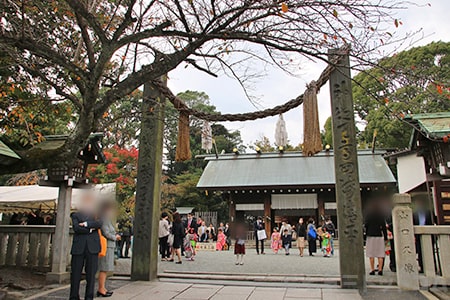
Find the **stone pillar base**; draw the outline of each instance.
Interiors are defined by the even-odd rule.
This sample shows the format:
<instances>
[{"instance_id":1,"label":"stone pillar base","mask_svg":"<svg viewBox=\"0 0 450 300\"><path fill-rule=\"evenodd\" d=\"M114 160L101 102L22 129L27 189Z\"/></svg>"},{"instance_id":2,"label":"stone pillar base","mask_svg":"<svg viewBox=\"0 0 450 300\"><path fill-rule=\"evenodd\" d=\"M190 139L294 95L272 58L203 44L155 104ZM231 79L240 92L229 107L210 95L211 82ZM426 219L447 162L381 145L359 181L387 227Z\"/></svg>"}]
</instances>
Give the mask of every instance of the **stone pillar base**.
<instances>
[{"instance_id":1,"label":"stone pillar base","mask_svg":"<svg viewBox=\"0 0 450 300\"><path fill-rule=\"evenodd\" d=\"M46 274L46 282L49 283L59 283L57 284L68 283L70 280L70 273L68 272L58 273L50 272Z\"/></svg>"}]
</instances>

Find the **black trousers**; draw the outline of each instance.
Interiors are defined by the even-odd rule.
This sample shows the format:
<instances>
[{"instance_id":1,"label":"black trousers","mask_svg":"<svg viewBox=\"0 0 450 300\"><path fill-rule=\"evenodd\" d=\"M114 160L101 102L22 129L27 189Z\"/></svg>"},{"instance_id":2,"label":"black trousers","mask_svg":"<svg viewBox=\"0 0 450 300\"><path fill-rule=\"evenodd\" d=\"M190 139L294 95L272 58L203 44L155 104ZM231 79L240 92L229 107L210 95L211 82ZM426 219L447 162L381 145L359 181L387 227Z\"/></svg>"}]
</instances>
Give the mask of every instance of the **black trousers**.
<instances>
[{"instance_id":1,"label":"black trousers","mask_svg":"<svg viewBox=\"0 0 450 300\"><path fill-rule=\"evenodd\" d=\"M165 258L169 258L170 256L170 248L168 244L168 236L164 237L159 238L160 252L161 255L163 259Z\"/></svg>"},{"instance_id":2,"label":"black trousers","mask_svg":"<svg viewBox=\"0 0 450 300\"><path fill-rule=\"evenodd\" d=\"M396 270L396 265L395 252L395 248L394 239L391 239L390 242L391 250L389 255L390 259L390 261L389 266L391 271L395 272Z\"/></svg>"},{"instance_id":3,"label":"black trousers","mask_svg":"<svg viewBox=\"0 0 450 300\"><path fill-rule=\"evenodd\" d=\"M260 249L261 249L261 253L264 253L264 240L260 240L260 242L256 237L256 250L258 254L260 253ZM261 246L259 249L259 242Z\"/></svg>"},{"instance_id":4,"label":"black trousers","mask_svg":"<svg viewBox=\"0 0 450 300\"><path fill-rule=\"evenodd\" d=\"M199 242L206 242L208 237L206 233L202 234L199 238Z\"/></svg>"},{"instance_id":5,"label":"black trousers","mask_svg":"<svg viewBox=\"0 0 450 300\"><path fill-rule=\"evenodd\" d=\"M416 252L417 254L419 267L421 272L423 273L423 260L422 251L420 235L415 235Z\"/></svg>"},{"instance_id":6,"label":"black trousers","mask_svg":"<svg viewBox=\"0 0 450 300\"><path fill-rule=\"evenodd\" d=\"M86 279L85 300L90 300L94 299L95 275L97 271L98 265L98 253L90 254L86 246L84 253L80 255L72 255L71 266L71 276L70 283L71 281L70 292L70 300L79 300L79 290L81 278L83 267L84 267L86 275Z\"/></svg>"},{"instance_id":7,"label":"black trousers","mask_svg":"<svg viewBox=\"0 0 450 300\"><path fill-rule=\"evenodd\" d=\"M120 253L120 257L129 257L129 251L131 244L131 236L122 236L121 238ZM123 251L123 249L125 246L125 251Z\"/></svg>"}]
</instances>

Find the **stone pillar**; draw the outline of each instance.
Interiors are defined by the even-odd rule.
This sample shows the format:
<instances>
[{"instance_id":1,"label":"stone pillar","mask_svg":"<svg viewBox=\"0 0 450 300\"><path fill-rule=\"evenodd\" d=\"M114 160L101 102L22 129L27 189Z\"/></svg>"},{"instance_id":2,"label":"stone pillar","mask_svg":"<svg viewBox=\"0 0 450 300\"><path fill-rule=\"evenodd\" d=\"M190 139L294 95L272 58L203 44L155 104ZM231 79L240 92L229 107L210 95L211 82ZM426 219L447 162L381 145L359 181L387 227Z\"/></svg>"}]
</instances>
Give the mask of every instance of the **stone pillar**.
<instances>
[{"instance_id":1,"label":"stone pillar","mask_svg":"<svg viewBox=\"0 0 450 300\"><path fill-rule=\"evenodd\" d=\"M333 141L336 187L336 194L339 235L339 251L341 282L341 288L359 289L364 292L366 287L363 240L363 224L360 189L357 154L357 145L355 128L349 56L348 53L338 49L329 50L329 59L339 58L335 69L330 76L330 87L333 133Z\"/></svg>"},{"instance_id":2,"label":"stone pillar","mask_svg":"<svg viewBox=\"0 0 450 300\"><path fill-rule=\"evenodd\" d=\"M52 240L52 253L51 272L47 273L46 280L50 283L62 283L68 281L71 275L67 272L69 244L70 214L71 210L72 188L67 181L61 183L59 189L56 220L55 233Z\"/></svg>"},{"instance_id":3,"label":"stone pillar","mask_svg":"<svg viewBox=\"0 0 450 300\"><path fill-rule=\"evenodd\" d=\"M162 170L163 146L164 114L165 98L149 83L144 85L140 139L139 147L138 168L135 209L134 234L131 276L131 280L151 281L157 279L158 251L158 230L160 215L160 203L161 191L160 193Z\"/></svg>"},{"instance_id":4,"label":"stone pillar","mask_svg":"<svg viewBox=\"0 0 450 300\"><path fill-rule=\"evenodd\" d=\"M401 289L412 290L419 290L418 264L416 258L415 240L413 222L413 213L411 207L411 199L409 194L395 194L393 197L394 207L392 212L393 224L393 229L395 249L397 283L397 284Z\"/></svg>"}]
</instances>

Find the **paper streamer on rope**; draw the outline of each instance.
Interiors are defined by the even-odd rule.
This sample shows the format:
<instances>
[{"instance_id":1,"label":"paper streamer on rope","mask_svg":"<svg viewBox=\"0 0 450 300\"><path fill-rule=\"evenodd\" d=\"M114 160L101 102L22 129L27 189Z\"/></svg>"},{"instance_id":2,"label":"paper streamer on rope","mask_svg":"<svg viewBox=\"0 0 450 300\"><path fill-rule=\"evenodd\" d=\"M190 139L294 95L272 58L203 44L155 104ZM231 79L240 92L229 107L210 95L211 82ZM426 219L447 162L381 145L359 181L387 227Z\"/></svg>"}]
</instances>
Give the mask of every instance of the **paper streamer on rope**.
<instances>
[{"instance_id":1,"label":"paper streamer on rope","mask_svg":"<svg viewBox=\"0 0 450 300\"><path fill-rule=\"evenodd\" d=\"M286 124L285 122L282 113L281 115L280 113L279 118L276 124L275 135L275 141L278 147L279 146L286 146L288 142L288 137L286 128Z\"/></svg>"},{"instance_id":2,"label":"paper streamer on rope","mask_svg":"<svg viewBox=\"0 0 450 300\"><path fill-rule=\"evenodd\" d=\"M185 161L191 159L190 140L189 119L189 115L185 112L181 111L179 116L178 129L178 138L176 150L175 161Z\"/></svg>"},{"instance_id":3,"label":"paper streamer on rope","mask_svg":"<svg viewBox=\"0 0 450 300\"><path fill-rule=\"evenodd\" d=\"M317 86L315 81L313 81L307 86L307 90L304 94L303 110L304 132L303 153L308 156L311 156L321 151L322 149L322 144L320 130L318 109L317 98Z\"/></svg>"},{"instance_id":4,"label":"paper streamer on rope","mask_svg":"<svg viewBox=\"0 0 450 300\"><path fill-rule=\"evenodd\" d=\"M202 149L206 150L207 153L211 153L212 147L213 147L212 138L212 129L210 124L208 121L204 121L203 123L202 132L201 138L202 138L201 142L202 144L201 145Z\"/></svg>"}]
</instances>

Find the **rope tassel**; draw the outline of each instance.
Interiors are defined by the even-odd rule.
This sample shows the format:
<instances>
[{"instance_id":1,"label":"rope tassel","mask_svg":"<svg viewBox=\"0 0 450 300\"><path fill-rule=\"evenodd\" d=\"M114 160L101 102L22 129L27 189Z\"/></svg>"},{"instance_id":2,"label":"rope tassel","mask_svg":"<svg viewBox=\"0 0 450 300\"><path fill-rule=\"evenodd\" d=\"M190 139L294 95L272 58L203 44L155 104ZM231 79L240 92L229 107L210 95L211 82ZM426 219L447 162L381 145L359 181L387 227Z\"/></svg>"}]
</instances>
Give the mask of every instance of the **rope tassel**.
<instances>
[{"instance_id":1,"label":"rope tassel","mask_svg":"<svg viewBox=\"0 0 450 300\"><path fill-rule=\"evenodd\" d=\"M178 129L178 137L176 150L175 161L185 161L191 159L190 140L189 117L189 113L181 111L179 116Z\"/></svg>"},{"instance_id":2,"label":"rope tassel","mask_svg":"<svg viewBox=\"0 0 450 300\"><path fill-rule=\"evenodd\" d=\"M307 86L307 90L304 94L303 110L304 132L303 153L308 156L311 156L321 151L322 149L322 144L320 132L319 117L318 111L317 94L317 86L315 81L313 81Z\"/></svg>"}]
</instances>

